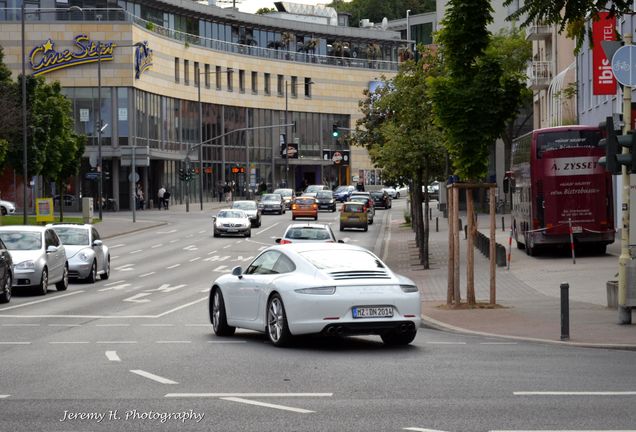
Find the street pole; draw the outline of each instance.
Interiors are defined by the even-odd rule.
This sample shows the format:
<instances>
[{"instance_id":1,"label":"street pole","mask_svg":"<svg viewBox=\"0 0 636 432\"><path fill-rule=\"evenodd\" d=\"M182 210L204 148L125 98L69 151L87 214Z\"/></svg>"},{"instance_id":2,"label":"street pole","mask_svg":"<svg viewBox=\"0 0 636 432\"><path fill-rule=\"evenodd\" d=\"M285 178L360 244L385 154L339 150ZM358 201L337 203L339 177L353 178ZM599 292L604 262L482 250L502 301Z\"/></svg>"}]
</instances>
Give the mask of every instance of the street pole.
<instances>
[{"instance_id":1,"label":"street pole","mask_svg":"<svg viewBox=\"0 0 636 432\"><path fill-rule=\"evenodd\" d=\"M319 129L320 153L320 169L321 183L325 185L324 173L324 169L323 148L323 128L322 130L323 123L322 119L323 121L322 115L320 116Z\"/></svg>"},{"instance_id":2,"label":"street pole","mask_svg":"<svg viewBox=\"0 0 636 432\"><path fill-rule=\"evenodd\" d=\"M630 220L629 216L630 196L630 176L626 165L622 165L622 186L621 195L622 199L621 220L622 225L621 234L621 253L619 259L618 298L618 318L619 324L631 324L631 309L626 306L627 300L627 267L632 258L629 246L629 234ZM631 130L631 125L632 121L631 114L632 88L626 85L623 90L623 112L624 126L623 133L626 134ZM624 44L627 46L632 44L632 33L633 29L630 26L629 31L624 32ZM626 147L622 147L622 154L629 154L631 150Z\"/></svg>"},{"instance_id":3,"label":"street pole","mask_svg":"<svg viewBox=\"0 0 636 432\"><path fill-rule=\"evenodd\" d=\"M28 144L27 137L27 105L25 59L26 59L25 38L25 14L26 10L24 0L21 6L21 30L22 80L21 84L22 96L22 123L23 145L23 224L27 226L27 189L28 175L27 148Z\"/></svg>"},{"instance_id":4,"label":"street pole","mask_svg":"<svg viewBox=\"0 0 636 432\"><path fill-rule=\"evenodd\" d=\"M131 188L131 204L133 219L133 223L136 222L136 187L135 189L136 181L136 151L135 140L133 140L132 152L131 159L131 182L130 180Z\"/></svg>"},{"instance_id":5,"label":"street pole","mask_svg":"<svg viewBox=\"0 0 636 432\"><path fill-rule=\"evenodd\" d=\"M411 10L407 10L406 13L406 33L407 45L407 49L410 50L411 46L411 41L410 43L411 37L411 35L409 18Z\"/></svg>"},{"instance_id":6,"label":"street pole","mask_svg":"<svg viewBox=\"0 0 636 432\"><path fill-rule=\"evenodd\" d=\"M97 42L98 57L97 61L98 71L98 96L97 111L98 119L97 117L98 139L98 196L99 216L99 220L102 221L102 211L103 203L102 199L103 193L103 171L102 148L101 135L102 131L101 110L101 52L101 41ZM97 20L101 22L101 15L96 15Z\"/></svg>"},{"instance_id":7,"label":"street pole","mask_svg":"<svg viewBox=\"0 0 636 432\"><path fill-rule=\"evenodd\" d=\"M199 140L199 192L200 210L203 211L203 152L202 148L203 136L202 112L201 89L201 73L197 70L198 92L198 100L199 132L198 136Z\"/></svg>"},{"instance_id":8,"label":"street pole","mask_svg":"<svg viewBox=\"0 0 636 432\"><path fill-rule=\"evenodd\" d=\"M289 175L289 154L288 150L289 130L287 125L285 127L285 140L284 144L285 168L286 166L285 173L285 181L286 187L289 187L288 181ZM288 80L285 80L285 115L284 122L286 125L288 124L288 88L289 84ZM295 189L295 178L293 188Z\"/></svg>"}]
</instances>

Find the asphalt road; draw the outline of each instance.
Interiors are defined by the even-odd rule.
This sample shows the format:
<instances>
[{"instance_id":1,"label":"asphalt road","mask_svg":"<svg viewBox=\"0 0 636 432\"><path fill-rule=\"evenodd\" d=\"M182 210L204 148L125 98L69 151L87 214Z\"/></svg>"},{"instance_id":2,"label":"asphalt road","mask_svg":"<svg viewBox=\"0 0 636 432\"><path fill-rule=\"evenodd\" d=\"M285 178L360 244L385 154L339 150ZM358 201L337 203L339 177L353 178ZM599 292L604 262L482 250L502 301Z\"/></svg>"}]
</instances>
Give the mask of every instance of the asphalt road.
<instances>
[{"instance_id":1,"label":"asphalt road","mask_svg":"<svg viewBox=\"0 0 636 432\"><path fill-rule=\"evenodd\" d=\"M292 216L263 216L263 227L254 230L251 238L212 238L210 216L192 212L161 227L112 239L109 243L113 260L111 279L93 284L73 283L65 293L52 290L44 297L16 292L10 304L0 306L0 431L350 431L409 431L636 430L636 353L541 345L446 333L422 328L411 347L385 347L377 336L341 339L301 338L293 348L275 349L262 334L240 330L233 338L216 338L209 323L207 298L212 279L238 265L243 266L281 235ZM379 210L369 232L337 232L336 213L320 213L319 222L332 222L340 239L375 250L381 256L386 216L391 212L402 212L403 200L397 200L392 211ZM144 217L165 218L159 212Z\"/></svg>"}]
</instances>

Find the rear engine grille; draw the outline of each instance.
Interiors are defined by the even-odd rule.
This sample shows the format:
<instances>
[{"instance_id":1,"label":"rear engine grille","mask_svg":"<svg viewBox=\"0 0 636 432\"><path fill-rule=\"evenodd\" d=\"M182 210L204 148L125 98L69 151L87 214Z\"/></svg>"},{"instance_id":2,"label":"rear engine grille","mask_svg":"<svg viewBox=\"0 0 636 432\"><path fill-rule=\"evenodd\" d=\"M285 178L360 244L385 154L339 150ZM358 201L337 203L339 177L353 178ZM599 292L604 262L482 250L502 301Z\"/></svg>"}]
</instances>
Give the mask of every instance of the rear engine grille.
<instances>
[{"instance_id":1,"label":"rear engine grille","mask_svg":"<svg viewBox=\"0 0 636 432\"><path fill-rule=\"evenodd\" d=\"M359 271L349 271L333 272L329 273L332 278L336 280L357 279L390 279L389 275L385 271L379 270L381 271L365 270L361 270Z\"/></svg>"}]
</instances>

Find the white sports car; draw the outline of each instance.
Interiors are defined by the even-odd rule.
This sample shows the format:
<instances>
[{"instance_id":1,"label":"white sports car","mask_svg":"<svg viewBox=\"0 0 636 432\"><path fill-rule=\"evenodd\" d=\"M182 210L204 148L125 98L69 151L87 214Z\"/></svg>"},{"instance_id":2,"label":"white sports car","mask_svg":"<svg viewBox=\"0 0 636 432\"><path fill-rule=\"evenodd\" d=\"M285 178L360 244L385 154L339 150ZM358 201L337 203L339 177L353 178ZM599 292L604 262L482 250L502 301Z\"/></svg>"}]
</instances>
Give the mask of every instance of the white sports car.
<instances>
[{"instance_id":1,"label":"white sports car","mask_svg":"<svg viewBox=\"0 0 636 432\"><path fill-rule=\"evenodd\" d=\"M385 344L402 345L412 343L420 323L420 292L412 280L394 273L378 258L367 250L353 245L333 243L295 243L270 247L257 256L247 268L235 267L232 272L216 279L211 287L209 301L209 313L215 334L219 336L232 336L237 327L264 332L275 346L288 345L294 335L312 334L341 335L379 334Z\"/></svg>"}]
</instances>

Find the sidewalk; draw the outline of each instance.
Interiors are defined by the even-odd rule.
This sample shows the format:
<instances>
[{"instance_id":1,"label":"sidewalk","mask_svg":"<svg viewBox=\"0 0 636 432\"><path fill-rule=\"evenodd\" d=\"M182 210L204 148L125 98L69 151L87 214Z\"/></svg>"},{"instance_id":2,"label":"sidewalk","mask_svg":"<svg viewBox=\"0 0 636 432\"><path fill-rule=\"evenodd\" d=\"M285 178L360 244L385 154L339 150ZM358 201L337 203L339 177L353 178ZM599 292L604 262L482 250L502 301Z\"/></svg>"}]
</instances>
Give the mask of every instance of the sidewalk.
<instances>
[{"instance_id":1,"label":"sidewalk","mask_svg":"<svg viewBox=\"0 0 636 432\"><path fill-rule=\"evenodd\" d=\"M570 256L566 254L529 257L512 242L512 257L510 271L503 267L496 267L497 308L455 309L446 307L447 289L448 225L441 213L433 209L429 242L431 257L429 271L420 266L413 231L405 226L402 215L395 211L392 216L385 260L391 268L415 281L423 293L422 316L428 326L460 332L516 339L594 347L636 349L636 324L619 326L617 310L606 307L606 281L613 279L618 267L617 251L620 245L611 245L606 256L581 256L574 265ZM489 303L489 261L475 248L475 290L478 303ZM570 337L568 341L561 341L560 286L562 282L569 282L569 303ZM463 233L460 237L460 272L462 301L466 299L466 242ZM508 248L509 233L501 230L501 215L497 215L497 241ZM480 215L479 230L488 234L487 215ZM439 232L435 232L436 216L439 222Z\"/></svg>"}]
</instances>

